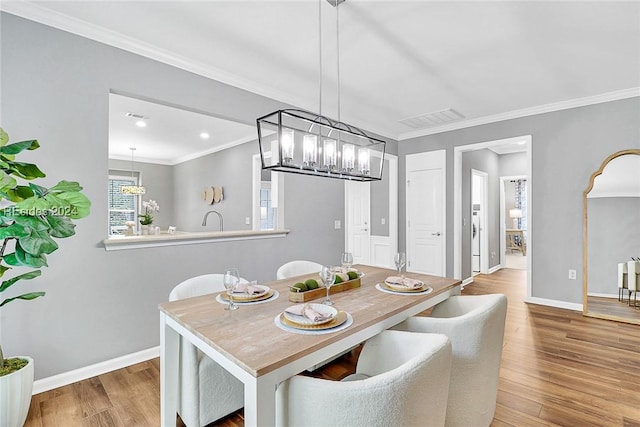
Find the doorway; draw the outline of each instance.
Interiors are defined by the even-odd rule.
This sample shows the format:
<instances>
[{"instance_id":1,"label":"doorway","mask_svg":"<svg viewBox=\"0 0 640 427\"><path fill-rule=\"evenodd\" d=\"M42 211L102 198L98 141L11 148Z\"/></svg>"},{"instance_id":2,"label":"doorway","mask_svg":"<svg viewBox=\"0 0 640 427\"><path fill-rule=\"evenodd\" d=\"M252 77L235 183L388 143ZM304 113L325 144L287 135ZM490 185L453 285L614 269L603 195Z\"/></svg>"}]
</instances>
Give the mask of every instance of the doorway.
<instances>
[{"instance_id":1,"label":"doorway","mask_svg":"<svg viewBox=\"0 0 640 427\"><path fill-rule=\"evenodd\" d=\"M487 220L489 216L488 191L488 174L482 171L471 169L471 254L472 276L481 273L488 274L488 258L487 256L489 251L487 234L488 228Z\"/></svg>"},{"instance_id":2,"label":"doorway","mask_svg":"<svg viewBox=\"0 0 640 427\"><path fill-rule=\"evenodd\" d=\"M502 268L507 268L523 270L527 270L527 248L528 244L527 225L528 210L527 201L528 188L526 175L500 176L500 220L501 228L500 232L501 238L501 255L500 264Z\"/></svg>"},{"instance_id":3,"label":"doorway","mask_svg":"<svg viewBox=\"0 0 640 427\"><path fill-rule=\"evenodd\" d=\"M394 268L393 258L398 246L398 173L397 156L386 153L384 161L382 181L360 182L345 181L345 249L353 254L354 263L389 268Z\"/></svg>"},{"instance_id":4,"label":"doorway","mask_svg":"<svg viewBox=\"0 0 640 427\"><path fill-rule=\"evenodd\" d=\"M359 182L345 181L345 195L347 202L345 205L347 209L346 216L346 250L352 253L354 264L370 264L371 229L370 218L370 189L371 187L369 182Z\"/></svg>"},{"instance_id":5,"label":"doorway","mask_svg":"<svg viewBox=\"0 0 640 427\"><path fill-rule=\"evenodd\" d=\"M446 150L441 150L410 155L406 156L406 245L407 271L429 274L437 276L444 276L446 269L446 205L445 201L446 187Z\"/></svg>"},{"instance_id":6,"label":"doorway","mask_svg":"<svg viewBox=\"0 0 640 427\"><path fill-rule=\"evenodd\" d=\"M527 230L528 237L527 242L527 254L533 253L533 244L534 228L531 217L531 209L532 205L531 196L533 180L531 162L531 152L532 138L530 134L516 137L477 143L454 147L454 174L453 227L453 277L462 280L463 286L474 281L472 277L462 277L463 238L470 239L470 235L462 233L462 222L468 211L462 211L462 153L469 151L482 150L488 148L494 150L518 145L518 151L526 152L527 199L528 210L526 214ZM531 298L531 256L526 256L527 272L527 288L526 292L527 298ZM506 224L501 220L500 230ZM494 272L494 267L490 267L489 273ZM502 263L498 263L495 269L499 269ZM494 212L494 217L499 214ZM503 235L500 240L505 240Z\"/></svg>"}]
</instances>

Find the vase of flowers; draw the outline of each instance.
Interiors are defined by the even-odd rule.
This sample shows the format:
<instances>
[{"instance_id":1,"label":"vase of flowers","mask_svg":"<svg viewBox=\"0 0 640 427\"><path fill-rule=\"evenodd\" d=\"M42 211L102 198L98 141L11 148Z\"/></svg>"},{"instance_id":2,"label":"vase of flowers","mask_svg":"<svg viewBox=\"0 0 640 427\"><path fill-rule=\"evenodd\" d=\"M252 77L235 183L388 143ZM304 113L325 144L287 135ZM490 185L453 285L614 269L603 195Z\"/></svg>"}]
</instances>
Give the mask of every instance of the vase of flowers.
<instances>
[{"instance_id":1,"label":"vase of flowers","mask_svg":"<svg viewBox=\"0 0 640 427\"><path fill-rule=\"evenodd\" d=\"M138 215L140 219L141 229L141 235L149 235L149 227L153 222L154 218L153 217L154 212L159 211L159 206L155 200L151 200L147 201L143 201L144 213Z\"/></svg>"}]
</instances>

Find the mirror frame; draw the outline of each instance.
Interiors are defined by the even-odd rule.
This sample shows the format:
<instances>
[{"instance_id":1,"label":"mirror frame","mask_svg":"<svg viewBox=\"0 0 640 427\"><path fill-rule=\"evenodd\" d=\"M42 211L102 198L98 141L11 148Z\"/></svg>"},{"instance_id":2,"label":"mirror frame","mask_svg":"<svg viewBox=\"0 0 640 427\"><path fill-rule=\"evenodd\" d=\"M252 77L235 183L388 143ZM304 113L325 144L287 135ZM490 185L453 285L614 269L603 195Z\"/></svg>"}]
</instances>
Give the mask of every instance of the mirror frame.
<instances>
[{"instance_id":1,"label":"mirror frame","mask_svg":"<svg viewBox=\"0 0 640 427\"><path fill-rule=\"evenodd\" d=\"M602 163L599 169L591 175L589 183L583 194L583 283L583 315L585 316L634 324L640 324L640 320L632 319L601 313L588 312L588 280L587 276L588 250L587 212L587 195L592 189L594 185L596 177L602 174L605 168L612 160L625 155L640 155L640 149L626 149L614 153L606 158Z\"/></svg>"}]
</instances>

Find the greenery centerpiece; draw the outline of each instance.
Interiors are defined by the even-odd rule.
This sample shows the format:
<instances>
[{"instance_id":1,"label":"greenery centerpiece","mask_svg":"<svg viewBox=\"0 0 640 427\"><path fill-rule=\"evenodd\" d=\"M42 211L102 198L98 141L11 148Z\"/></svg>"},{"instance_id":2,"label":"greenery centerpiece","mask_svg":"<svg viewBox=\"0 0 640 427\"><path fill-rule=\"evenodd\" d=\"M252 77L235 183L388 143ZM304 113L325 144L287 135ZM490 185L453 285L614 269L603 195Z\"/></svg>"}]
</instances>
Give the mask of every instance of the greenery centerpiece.
<instances>
[{"instance_id":1,"label":"greenery centerpiece","mask_svg":"<svg viewBox=\"0 0 640 427\"><path fill-rule=\"evenodd\" d=\"M31 181L46 176L35 164L20 162L15 160L16 155L25 150L34 150L40 147L37 140L29 140L9 144L9 136L0 127L0 278L5 280L0 281L0 307L18 300L31 300L45 295L45 292L29 292L3 299L1 294L14 286L20 281L33 279L41 275L41 268L47 266L46 256L57 250L59 246L54 239L66 238L75 235L74 220L88 216L90 212L90 200L81 192L82 188L77 182L61 181L49 188L31 183L21 183L17 180ZM21 368L22 362L11 359L5 360L0 346L0 377Z\"/></svg>"}]
</instances>

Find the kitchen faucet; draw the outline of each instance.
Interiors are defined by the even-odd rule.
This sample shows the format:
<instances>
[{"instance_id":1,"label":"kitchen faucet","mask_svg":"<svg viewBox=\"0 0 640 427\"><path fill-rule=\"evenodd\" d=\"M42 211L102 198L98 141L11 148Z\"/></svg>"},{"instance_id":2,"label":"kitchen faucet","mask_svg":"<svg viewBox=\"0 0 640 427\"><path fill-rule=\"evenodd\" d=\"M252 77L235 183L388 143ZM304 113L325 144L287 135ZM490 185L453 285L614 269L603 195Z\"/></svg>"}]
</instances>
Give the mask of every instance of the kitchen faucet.
<instances>
[{"instance_id":1,"label":"kitchen faucet","mask_svg":"<svg viewBox=\"0 0 640 427\"><path fill-rule=\"evenodd\" d=\"M206 212L203 219L202 226L206 226L208 214L214 213L218 216L219 220L219 231L223 232L223 219L222 215L218 212L214 210L213 210Z\"/></svg>"}]
</instances>

